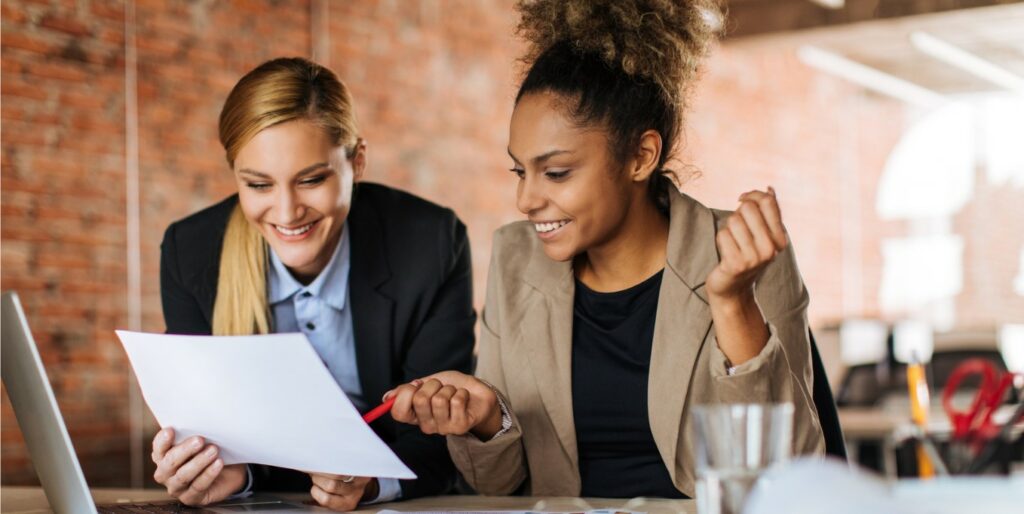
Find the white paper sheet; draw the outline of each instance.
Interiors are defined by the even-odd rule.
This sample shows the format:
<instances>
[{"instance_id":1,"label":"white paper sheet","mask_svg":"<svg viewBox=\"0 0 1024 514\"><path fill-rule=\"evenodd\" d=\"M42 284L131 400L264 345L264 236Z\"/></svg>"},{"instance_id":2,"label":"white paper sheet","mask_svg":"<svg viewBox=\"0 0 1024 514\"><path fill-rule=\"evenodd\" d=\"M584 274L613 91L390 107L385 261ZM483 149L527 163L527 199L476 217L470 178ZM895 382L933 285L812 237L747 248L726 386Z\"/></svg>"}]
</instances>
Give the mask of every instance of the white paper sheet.
<instances>
[{"instance_id":1,"label":"white paper sheet","mask_svg":"<svg viewBox=\"0 0 1024 514\"><path fill-rule=\"evenodd\" d=\"M220 448L225 464L256 463L313 472L372 477L411 479L416 476L368 426L335 381L303 334L278 334L254 336L184 336L117 331L137 377L147 404L162 427L173 426L178 442L197 434Z\"/></svg>"}]
</instances>

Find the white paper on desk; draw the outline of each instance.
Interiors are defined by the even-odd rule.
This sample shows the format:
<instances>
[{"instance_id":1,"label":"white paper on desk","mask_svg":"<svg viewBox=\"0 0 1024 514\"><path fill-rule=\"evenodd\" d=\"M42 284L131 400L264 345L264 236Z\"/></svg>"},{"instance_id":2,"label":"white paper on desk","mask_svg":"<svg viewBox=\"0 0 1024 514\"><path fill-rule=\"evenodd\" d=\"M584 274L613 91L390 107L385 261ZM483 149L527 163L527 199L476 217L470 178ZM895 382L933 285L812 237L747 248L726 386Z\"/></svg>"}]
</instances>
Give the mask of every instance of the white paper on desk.
<instances>
[{"instance_id":1,"label":"white paper on desk","mask_svg":"<svg viewBox=\"0 0 1024 514\"><path fill-rule=\"evenodd\" d=\"M411 479L416 476L370 428L337 384L305 336L299 333L250 336L186 336L117 331L137 377L147 404L161 426L175 428L176 443L197 434L219 447L225 464L257 463L305 471L357 476Z\"/></svg>"}]
</instances>

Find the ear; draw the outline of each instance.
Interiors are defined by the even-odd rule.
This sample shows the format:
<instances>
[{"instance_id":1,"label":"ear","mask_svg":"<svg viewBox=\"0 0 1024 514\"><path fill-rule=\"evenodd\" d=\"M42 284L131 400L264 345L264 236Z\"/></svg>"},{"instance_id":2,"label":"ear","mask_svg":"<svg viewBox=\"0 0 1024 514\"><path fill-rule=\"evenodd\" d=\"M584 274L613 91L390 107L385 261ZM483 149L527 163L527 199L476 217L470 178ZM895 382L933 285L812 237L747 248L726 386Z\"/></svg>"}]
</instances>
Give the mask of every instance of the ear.
<instances>
[{"instance_id":1,"label":"ear","mask_svg":"<svg viewBox=\"0 0 1024 514\"><path fill-rule=\"evenodd\" d=\"M359 138L356 143L353 155L350 159L353 170L353 179L355 183L362 179L367 163L367 144L365 140L361 138Z\"/></svg>"},{"instance_id":2,"label":"ear","mask_svg":"<svg viewBox=\"0 0 1024 514\"><path fill-rule=\"evenodd\" d=\"M635 155L630 167L630 179L635 182L646 182L652 173L656 171L662 150L662 139L659 133L654 130L647 130L640 136Z\"/></svg>"}]
</instances>

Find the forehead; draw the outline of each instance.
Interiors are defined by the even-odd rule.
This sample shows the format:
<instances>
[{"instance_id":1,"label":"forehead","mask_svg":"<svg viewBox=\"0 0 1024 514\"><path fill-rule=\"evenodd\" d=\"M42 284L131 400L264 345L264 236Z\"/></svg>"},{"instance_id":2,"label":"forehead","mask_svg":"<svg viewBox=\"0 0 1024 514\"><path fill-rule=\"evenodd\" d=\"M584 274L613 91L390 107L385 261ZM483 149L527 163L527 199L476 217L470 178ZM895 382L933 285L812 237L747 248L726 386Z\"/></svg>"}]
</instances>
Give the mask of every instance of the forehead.
<instances>
[{"instance_id":1,"label":"forehead","mask_svg":"<svg viewBox=\"0 0 1024 514\"><path fill-rule=\"evenodd\" d=\"M522 97L514 109L510 124L509 149L518 159L527 159L552 149L561 149L568 150L594 145L605 146L606 134L602 127L586 126L580 127L569 117L565 99L553 93L546 92L528 94Z\"/></svg>"},{"instance_id":2,"label":"forehead","mask_svg":"<svg viewBox=\"0 0 1024 514\"><path fill-rule=\"evenodd\" d=\"M259 132L240 149L235 161L236 168L249 168L267 173L293 172L313 162L326 161L342 147L332 144L326 131L314 123L307 120L294 120L269 127Z\"/></svg>"}]
</instances>

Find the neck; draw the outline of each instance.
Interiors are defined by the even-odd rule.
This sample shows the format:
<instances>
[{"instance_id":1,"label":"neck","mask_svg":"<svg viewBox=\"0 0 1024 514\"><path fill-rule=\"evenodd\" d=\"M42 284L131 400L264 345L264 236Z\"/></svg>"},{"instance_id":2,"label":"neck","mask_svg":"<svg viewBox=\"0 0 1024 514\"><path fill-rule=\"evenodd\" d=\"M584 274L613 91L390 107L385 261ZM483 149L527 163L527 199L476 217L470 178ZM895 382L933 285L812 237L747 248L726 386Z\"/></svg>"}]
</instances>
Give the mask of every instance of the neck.
<instances>
[{"instance_id":1,"label":"neck","mask_svg":"<svg viewBox=\"0 0 1024 514\"><path fill-rule=\"evenodd\" d=\"M590 289L601 292L620 291L638 284L665 267L669 221L650 200L643 198L633 204L637 207L630 210L624 221L607 242L589 249L578 257L574 265L577 277Z\"/></svg>"}]
</instances>

